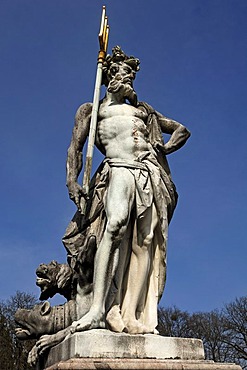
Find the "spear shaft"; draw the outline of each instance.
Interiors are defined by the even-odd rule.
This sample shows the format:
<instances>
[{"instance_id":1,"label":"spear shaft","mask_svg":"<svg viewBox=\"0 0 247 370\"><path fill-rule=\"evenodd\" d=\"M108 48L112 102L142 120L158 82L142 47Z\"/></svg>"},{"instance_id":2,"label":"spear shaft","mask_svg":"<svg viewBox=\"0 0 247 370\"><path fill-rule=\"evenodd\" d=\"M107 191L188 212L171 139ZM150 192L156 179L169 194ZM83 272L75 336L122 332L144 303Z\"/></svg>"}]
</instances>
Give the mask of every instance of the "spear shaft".
<instances>
[{"instance_id":1,"label":"spear shaft","mask_svg":"<svg viewBox=\"0 0 247 370\"><path fill-rule=\"evenodd\" d=\"M81 198L80 206L82 214L85 214L86 206L86 201L89 195L89 189L92 165L93 154L96 134L98 113L99 108L100 92L101 85L102 79L102 70L103 64L107 50L108 43L109 31L108 19L106 15L106 9L103 5L99 37L100 50L98 54L98 58L96 76L94 92L93 103L91 117L89 134L85 165L82 186L83 191L86 196Z\"/></svg>"}]
</instances>

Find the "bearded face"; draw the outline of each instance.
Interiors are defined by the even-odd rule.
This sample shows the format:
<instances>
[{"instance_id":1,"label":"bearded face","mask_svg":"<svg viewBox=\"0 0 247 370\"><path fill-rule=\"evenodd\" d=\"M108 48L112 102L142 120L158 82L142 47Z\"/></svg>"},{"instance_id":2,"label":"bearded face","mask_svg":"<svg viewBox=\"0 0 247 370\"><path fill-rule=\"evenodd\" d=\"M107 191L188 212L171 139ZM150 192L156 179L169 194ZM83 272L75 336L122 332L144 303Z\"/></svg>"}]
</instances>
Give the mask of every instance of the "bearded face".
<instances>
[{"instance_id":1,"label":"bearded face","mask_svg":"<svg viewBox=\"0 0 247 370\"><path fill-rule=\"evenodd\" d=\"M108 76L109 82L108 86L107 91L114 94L120 94L126 99L128 99L131 104L135 106L137 105L137 96L135 91L133 87L133 81L135 78L135 73L130 66L123 62L121 63L113 63L110 68L108 72Z\"/></svg>"}]
</instances>

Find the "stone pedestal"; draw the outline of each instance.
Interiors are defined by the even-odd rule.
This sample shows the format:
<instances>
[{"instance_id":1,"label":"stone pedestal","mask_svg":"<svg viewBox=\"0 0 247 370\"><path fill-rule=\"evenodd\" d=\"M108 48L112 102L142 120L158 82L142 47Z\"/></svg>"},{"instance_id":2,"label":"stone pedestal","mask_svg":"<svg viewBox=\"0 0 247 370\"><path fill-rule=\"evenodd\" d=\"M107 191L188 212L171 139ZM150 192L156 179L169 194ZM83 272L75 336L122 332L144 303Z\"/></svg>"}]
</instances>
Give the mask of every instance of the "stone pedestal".
<instances>
[{"instance_id":1,"label":"stone pedestal","mask_svg":"<svg viewBox=\"0 0 247 370\"><path fill-rule=\"evenodd\" d=\"M61 343L51 349L45 358L40 360L36 370L81 369L144 369L185 370L242 370L239 366L232 364L225 364L215 363L211 361L204 361L204 351L202 341L198 339L188 338L175 338L149 334L143 335L134 335L115 333L105 330L98 329L74 334L69 336Z\"/></svg>"},{"instance_id":2,"label":"stone pedestal","mask_svg":"<svg viewBox=\"0 0 247 370\"><path fill-rule=\"evenodd\" d=\"M215 363L212 361L204 361L182 360L173 360L141 359L87 359L72 359L67 361L63 361L48 368L45 370L80 370L84 369L89 370L101 370L105 369L118 370L163 370L241 370L241 368L234 364L219 363Z\"/></svg>"}]
</instances>

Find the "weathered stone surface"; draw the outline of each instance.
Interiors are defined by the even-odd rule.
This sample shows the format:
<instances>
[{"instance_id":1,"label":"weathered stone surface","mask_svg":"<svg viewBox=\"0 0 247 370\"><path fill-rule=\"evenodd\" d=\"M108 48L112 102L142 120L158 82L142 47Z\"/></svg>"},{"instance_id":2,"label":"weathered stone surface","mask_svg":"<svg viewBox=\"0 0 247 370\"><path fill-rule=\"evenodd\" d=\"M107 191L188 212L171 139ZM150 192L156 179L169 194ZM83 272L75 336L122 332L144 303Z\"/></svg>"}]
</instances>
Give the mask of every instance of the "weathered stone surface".
<instances>
[{"instance_id":1,"label":"weathered stone surface","mask_svg":"<svg viewBox=\"0 0 247 370\"><path fill-rule=\"evenodd\" d=\"M51 349L43 365L44 367L48 367L59 362L79 357L84 358L106 358L115 359L119 358L124 359L172 359L195 360L204 360L204 351L202 341L198 339L186 338L177 338L165 337L157 335L148 334L144 335L134 335L115 333L105 330L96 329L81 333L76 333L68 337L61 343Z\"/></svg>"},{"instance_id":2,"label":"weathered stone surface","mask_svg":"<svg viewBox=\"0 0 247 370\"><path fill-rule=\"evenodd\" d=\"M173 360L142 359L103 359L101 358L97 359L82 358L78 359L72 359L67 361L63 361L50 367L44 370L63 370L67 369L76 370L85 369L90 370L101 369L124 370L134 370L142 369L147 370L151 369L168 370L241 370L241 368L235 364L219 363L214 363L213 361Z\"/></svg>"},{"instance_id":3,"label":"weathered stone surface","mask_svg":"<svg viewBox=\"0 0 247 370\"><path fill-rule=\"evenodd\" d=\"M147 103L139 102L133 83L139 68L140 59L127 55L118 45L112 49L112 56L108 55L103 64L98 62L97 73L94 103L83 103L77 111L70 145L68 149L66 182L71 200L75 203L77 210L66 230L63 240L68 256L68 264L60 264L55 261L40 265L36 271L37 277L36 283L41 289L41 300L46 299L58 293L64 295L69 301L62 305L52 308L48 302L31 310L19 310L15 317L17 325L16 334L18 338L24 340L32 338L38 339L29 354L28 361L30 365L35 365L39 357L49 349L63 341L68 334L106 327L114 332L133 334L156 334L158 325L157 306L163 293L166 277L167 231L177 203L177 195L175 186L172 180L166 156L180 149L189 138L190 132L184 125L159 113ZM109 357L113 356L134 358L137 352L142 359L154 351L154 358L159 357L159 352L153 348L148 339L141 339L113 336L114 340L107 338L103 352ZM92 150L94 143L105 157L90 182L90 169L92 162ZM86 341L80 349L80 356L100 357L103 351L96 354L93 342L90 347ZM88 148L84 169L83 188L78 182L82 167L82 156L88 137ZM178 346L174 341L166 347L168 352L164 355L174 357ZM106 88L105 97L99 101L99 92L102 80ZM76 336L68 341L75 343L82 337ZM122 340L126 342L120 350L117 342ZM68 346L62 345L67 357ZM164 142L163 133L169 135ZM182 346L185 354L188 348ZM155 348L159 348L161 344L155 344Z\"/></svg>"},{"instance_id":4,"label":"weathered stone surface","mask_svg":"<svg viewBox=\"0 0 247 370\"><path fill-rule=\"evenodd\" d=\"M126 332L134 334L156 333L157 321L157 304L164 290L166 271L167 230L177 203L176 189L172 180L166 156L180 149L190 137L190 131L182 124L161 114L145 102L139 102L133 83L140 64L139 59L128 55L117 45L112 51L112 56L108 55L102 67L103 79L107 93L97 106L87 103L80 106L76 114L75 123L67 159L67 185L70 197L77 206L77 211L69 225L63 238L63 242L68 254L68 260L72 268L76 266L76 276L79 276L76 298L83 298L89 288L93 290L92 301L87 313L79 316L77 322L73 324L77 331L107 327L116 332ZM89 149L94 141L94 127L97 131L95 144L105 157L94 176L88 191L83 180L83 189L77 180L81 171L83 149L88 137ZM88 179L92 158L89 150L86 155L84 178ZM161 133L170 135L165 143ZM89 199L85 208L85 190Z\"/></svg>"}]
</instances>

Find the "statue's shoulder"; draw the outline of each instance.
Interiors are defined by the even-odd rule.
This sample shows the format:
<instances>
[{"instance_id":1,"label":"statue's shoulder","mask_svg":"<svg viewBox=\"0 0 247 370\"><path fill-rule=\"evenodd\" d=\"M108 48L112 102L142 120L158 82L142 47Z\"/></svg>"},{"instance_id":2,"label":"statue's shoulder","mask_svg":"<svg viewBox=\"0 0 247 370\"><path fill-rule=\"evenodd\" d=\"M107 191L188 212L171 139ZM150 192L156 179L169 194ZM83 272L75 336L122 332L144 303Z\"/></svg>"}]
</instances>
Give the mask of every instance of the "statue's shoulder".
<instances>
[{"instance_id":1,"label":"statue's shoulder","mask_svg":"<svg viewBox=\"0 0 247 370\"><path fill-rule=\"evenodd\" d=\"M156 113L155 109L149 104L145 102L138 102L137 107L139 109L147 113L147 114L151 114Z\"/></svg>"}]
</instances>

